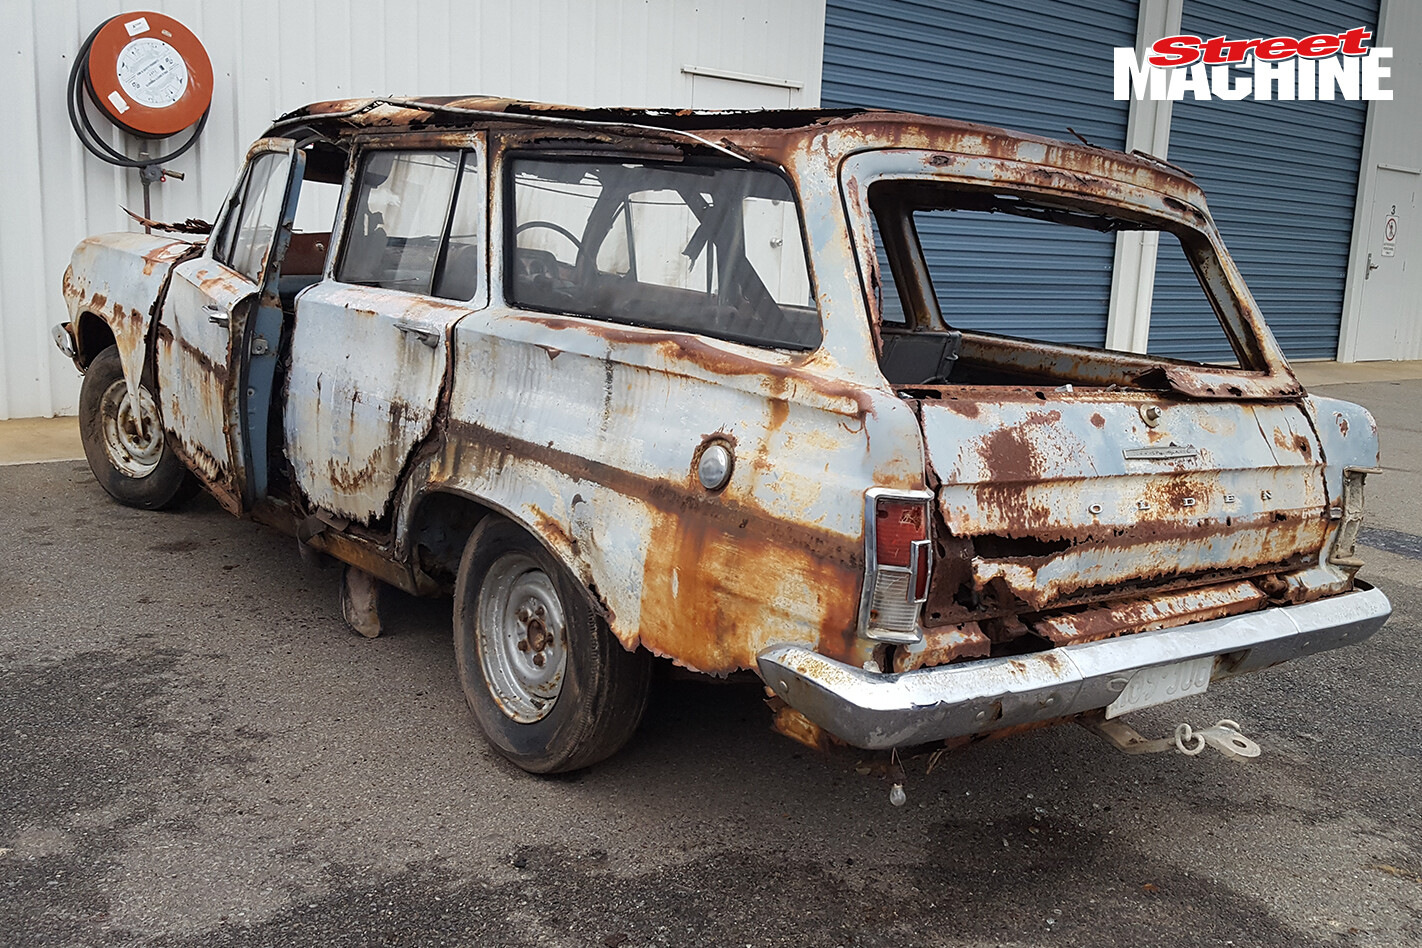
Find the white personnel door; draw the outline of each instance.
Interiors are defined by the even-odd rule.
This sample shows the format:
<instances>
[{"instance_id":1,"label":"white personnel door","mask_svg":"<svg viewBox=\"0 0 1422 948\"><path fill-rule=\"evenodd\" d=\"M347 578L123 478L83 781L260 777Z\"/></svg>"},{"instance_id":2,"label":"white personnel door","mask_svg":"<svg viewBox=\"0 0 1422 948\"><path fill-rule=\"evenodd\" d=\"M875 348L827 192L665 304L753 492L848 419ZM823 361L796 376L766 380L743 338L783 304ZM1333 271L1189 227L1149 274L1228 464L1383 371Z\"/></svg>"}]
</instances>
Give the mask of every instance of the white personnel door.
<instances>
[{"instance_id":1,"label":"white personnel door","mask_svg":"<svg viewBox=\"0 0 1422 948\"><path fill-rule=\"evenodd\" d=\"M1367 262L1355 356L1358 361L1417 358L1422 337L1422 300L1417 290L1422 284L1417 272L1422 263L1418 248L1422 235L1422 219L1418 213L1417 199L1422 174L1378 167L1374 202L1370 212L1366 244Z\"/></svg>"}]
</instances>

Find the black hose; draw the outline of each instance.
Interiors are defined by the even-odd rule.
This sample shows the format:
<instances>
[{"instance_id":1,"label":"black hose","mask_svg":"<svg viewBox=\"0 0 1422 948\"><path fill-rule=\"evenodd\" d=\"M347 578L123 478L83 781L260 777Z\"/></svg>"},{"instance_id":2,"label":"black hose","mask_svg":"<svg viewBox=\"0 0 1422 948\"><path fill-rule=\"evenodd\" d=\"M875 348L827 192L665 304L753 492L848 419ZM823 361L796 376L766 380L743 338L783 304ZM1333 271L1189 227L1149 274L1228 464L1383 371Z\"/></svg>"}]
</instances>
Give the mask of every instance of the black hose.
<instances>
[{"instance_id":1,"label":"black hose","mask_svg":"<svg viewBox=\"0 0 1422 948\"><path fill-rule=\"evenodd\" d=\"M92 98L94 94L87 76L88 59L93 42L108 20L95 28L82 45L75 59L68 81L68 111L71 125L82 143L89 152L109 164L131 168L140 168L150 165L161 165L172 161L181 156L195 145L208 119L211 106L205 109L186 142L169 154L158 157L134 159L113 148L99 136L88 115L83 99L85 92Z\"/></svg>"}]
</instances>

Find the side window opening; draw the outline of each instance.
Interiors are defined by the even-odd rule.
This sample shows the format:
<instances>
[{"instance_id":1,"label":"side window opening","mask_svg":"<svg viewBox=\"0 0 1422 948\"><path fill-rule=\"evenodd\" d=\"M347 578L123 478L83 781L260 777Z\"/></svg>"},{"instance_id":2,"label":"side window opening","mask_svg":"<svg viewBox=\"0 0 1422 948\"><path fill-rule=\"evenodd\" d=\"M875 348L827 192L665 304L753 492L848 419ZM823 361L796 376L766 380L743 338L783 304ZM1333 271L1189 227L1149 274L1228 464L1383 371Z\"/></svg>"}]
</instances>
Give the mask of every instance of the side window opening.
<instances>
[{"instance_id":1,"label":"side window opening","mask_svg":"<svg viewBox=\"0 0 1422 948\"><path fill-rule=\"evenodd\" d=\"M233 205L224 220L223 228L214 247L214 258L255 283L260 283L284 203L290 158L286 153L267 152L259 155L250 162L234 197Z\"/></svg>"},{"instance_id":2,"label":"side window opening","mask_svg":"<svg viewBox=\"0 0 1422 948\"><path fill-rule=\"evenodd\" d=\"M309 172L304 176L298 197L298 205L293 229L295 234L323 234L330 237L334 220L338 211L341 192L341 182L315 178Z\"/></svg>"},{"instance_id":3,"label":"side window opening","mask_svg":"<svg viewBox=\"0 0 1422 948\"><path fill-rule=\"evenodd\" d=\"M771 348L812 349L819 345L821 329L812 296L797 206L786 180L771 171L692 162L674 166L632 162L516 158L509 163L512 201L506 286L510 302L520 306L723 338Z\"/></svg>"},{"instance_id":4,"label":"side window opening","mask_svg":"<svg viewBox=\"0 0 1422 948\"><path fill-rule=\"evenodd\" d=\"M289 245L282 262L280 278L281 294L284 300L320 279L332 237L332 228L339 204L341 189L340 183L314 178L308 173L304 177L298 193L295 219Z\"/></svg>"},{"instance_id":5,"label":"side window opening","mask_svg":"<svg viewBox=\"0 0 1422 948\"><path fill-rule=\"evenodd\" d=\"M333 233L334 221L339 209L348 154L346 150L329 142L319 141L303 148L306 158L303 178L298 192L293 229L285 256L282 261L278 284L279 295L284 309L292 313L298 293L321 280Z\"/></svg>"},{"instance_id":6,"label":"side window opening","mask_svg":"<svg viewBox=\"0 0 1422 948\"><path fill-rule=\"evenodd\" d=\"M425 151L369 150L362 159L336 278L343 282L464 300L474 297L483 261L478 245L484 198L478 180L477 156L472 151Z\"/></svg>"},{"instance_id":7,"label":"side window opening","mask_svg":"<svg viewBox=\"0 0 1422 948\"><path fill-rule=\"evenodd\" d=\"M330 247L334 223L339 210L349 155L347 148L326 140L318 140L304 147L305 163L303 178L299 191L293 229L293 241L283 265L283 271L297 274L320 274L324 266L326 251Z\"/></svg>"}]
</instances>

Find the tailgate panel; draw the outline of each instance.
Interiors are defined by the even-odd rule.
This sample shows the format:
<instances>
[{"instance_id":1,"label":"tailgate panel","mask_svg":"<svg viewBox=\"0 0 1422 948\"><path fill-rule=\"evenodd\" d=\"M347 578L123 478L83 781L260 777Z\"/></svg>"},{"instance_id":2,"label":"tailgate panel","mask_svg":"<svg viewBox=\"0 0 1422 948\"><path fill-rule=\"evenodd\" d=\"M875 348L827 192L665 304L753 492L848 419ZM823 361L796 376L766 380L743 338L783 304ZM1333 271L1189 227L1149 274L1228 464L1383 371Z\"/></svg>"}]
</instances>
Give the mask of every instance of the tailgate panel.
<instances>
[{"instance_id":1,"label":"tailgate panel","mask_svg":"<svg viewBox=\"0 0 1422 948\"><path fill-rule=\"evenodd\" d=\"M1167 402L1129 394L1098 392L1031 394L1012 401L924 400L921 413L931 476L937 479L940 514L952 538L971 541L971 570L959 570L955 582L970 583L976 596L996 582L1029 609L1038 611L1077 591L1102 587L1168 585L1191 575L1228 573L1317 555L1330 525L1318 440L1299 405ZM1142 410L1158 407L1158 425L1147 425Z\"/></svg>"}]
</instances>

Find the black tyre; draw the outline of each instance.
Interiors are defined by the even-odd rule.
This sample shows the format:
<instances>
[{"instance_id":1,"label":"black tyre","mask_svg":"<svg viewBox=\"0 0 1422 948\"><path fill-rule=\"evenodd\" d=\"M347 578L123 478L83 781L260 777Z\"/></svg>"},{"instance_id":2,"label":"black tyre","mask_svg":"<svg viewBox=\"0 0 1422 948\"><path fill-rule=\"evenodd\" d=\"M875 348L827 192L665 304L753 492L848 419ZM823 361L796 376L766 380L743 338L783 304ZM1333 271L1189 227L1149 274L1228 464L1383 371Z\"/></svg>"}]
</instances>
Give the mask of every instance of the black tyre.
<instances>
[{"instance_id":1,"label":"black tyre","mask_svg":"<svg viewBox=\"0 0 1422 948\"><path fill-rule=\"evenodd\" d=\"M192 498L201 486L168 446L155 400L147 389L140 386L136 399L125 381L118 349L110 345L89 364L81 388L79 408L80 433L88 463L97 481L113 498L128 506L149 509L167 509Z\"/></svg>"},{"instance_id":2,"label":"black tyre","mask_svg":"<svg viewBox=\"0 0 1422 948\"><path fill-rule=\"evenodd\" d=\"M474 530L462 558L455 592L454 635L458 675L469 706L490 743L514 763L530 772L548 774L576 770L608 758L628 741L639 724L646 705L651 674L651 658L645 651L627 652L592 609L583 590L547 550L520 527L500 517L489 516Z\"/></svg>"}]
</instances>

